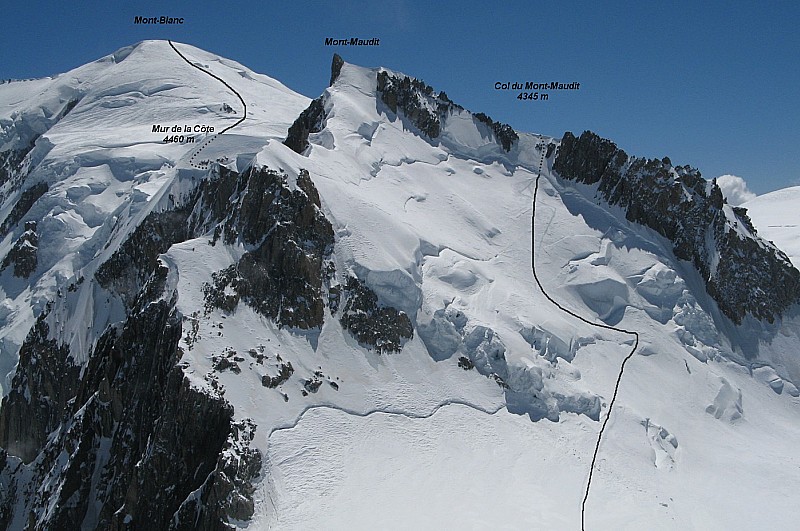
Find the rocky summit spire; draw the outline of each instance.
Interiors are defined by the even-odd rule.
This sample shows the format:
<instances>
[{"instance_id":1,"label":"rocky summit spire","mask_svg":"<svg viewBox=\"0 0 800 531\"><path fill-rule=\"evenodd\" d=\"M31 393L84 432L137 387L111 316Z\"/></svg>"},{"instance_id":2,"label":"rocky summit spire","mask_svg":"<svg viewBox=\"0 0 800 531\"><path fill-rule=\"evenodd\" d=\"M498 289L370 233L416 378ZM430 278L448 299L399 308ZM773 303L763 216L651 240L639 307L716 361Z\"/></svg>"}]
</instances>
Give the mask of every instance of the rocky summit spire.
<instances>
[{"instance_id":1,"label":"rocky summit spire","mask_svg":"<svg viewBox=\"0 0 800 531\"><path fill-rule=\"evenodd\" d=\"M342 66L344 65L344 61L340 55L335 53L333 56L331 68L331 76L329 86L332 86L339 76L341 71Z\"/></svg>"}]
</instances>

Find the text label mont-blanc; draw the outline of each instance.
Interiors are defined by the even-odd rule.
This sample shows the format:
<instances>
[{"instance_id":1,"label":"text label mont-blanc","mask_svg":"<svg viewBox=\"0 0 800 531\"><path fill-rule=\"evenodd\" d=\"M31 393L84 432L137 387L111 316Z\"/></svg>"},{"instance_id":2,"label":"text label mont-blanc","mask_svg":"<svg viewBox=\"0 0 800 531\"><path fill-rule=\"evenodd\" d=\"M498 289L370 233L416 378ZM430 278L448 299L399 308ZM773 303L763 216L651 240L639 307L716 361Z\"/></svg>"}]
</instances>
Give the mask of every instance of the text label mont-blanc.
<instances>
[{"instance_id":1,"label":"text label mont-blanc","mask_svg":"<svg viewBox=\"0 0 800 531\"><path fill-rule=\"evenodd\" d=\"M160 24L164 25L179 24L184 24L184 17L170 17L164 16L154 17L150 17L134 16L134 24Z\"/></svg>"}]
</instances>

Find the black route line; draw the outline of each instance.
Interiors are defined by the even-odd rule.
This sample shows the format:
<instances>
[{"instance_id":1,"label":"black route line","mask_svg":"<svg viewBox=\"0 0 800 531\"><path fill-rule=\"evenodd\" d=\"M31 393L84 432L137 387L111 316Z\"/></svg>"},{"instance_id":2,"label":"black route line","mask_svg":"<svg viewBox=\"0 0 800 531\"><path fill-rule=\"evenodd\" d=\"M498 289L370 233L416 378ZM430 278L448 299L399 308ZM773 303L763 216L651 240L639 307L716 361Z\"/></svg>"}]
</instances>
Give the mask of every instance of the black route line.
<instances>
[{"instance_id":1,"label":"black route line","mask_svg":"<svg viewBox=\"0 0 800 531\"><path fill-rule=\"evenodd\" d=\"M243 116L235 123L227 127L218 133L208 138L196 148L189 160L190 165L202 169L208 168L208 164L204 165L200 164L195 164L194 160L200 153L204 149L219 136L239 125L247 118L247 105L240 93L224 80L220 77L211 72L200 67L193 63L177 49L171 40L167 40L169 44L176 53L187 63L191 66L221 82L231 91L237 96L243 107Z\"/></svg>"},{"instance_id":2,"label":"black route line","mask_svg":"<svg viewBox=\"0 0 800 531\"><path fill-rule=\"evenodd\" d=\"M597 458L603 434L612 412L626 364L631 358L638 347L639 341L639 333L621 328L591 321L565 308L547 293L538 277L535 264L535 212L537 195L545 157L545 144L540 144L542 151L539 166L539 170L536 180L533 198L532 219L532 268L534 279L543 295L553 304L564 312L591 326L623 333L635 336L635 342L630 352L622 361L606 416L601 426L595 446L585 492L581 507L581 530L585 531L585 511Z\"/></svg>"}]
</instances>

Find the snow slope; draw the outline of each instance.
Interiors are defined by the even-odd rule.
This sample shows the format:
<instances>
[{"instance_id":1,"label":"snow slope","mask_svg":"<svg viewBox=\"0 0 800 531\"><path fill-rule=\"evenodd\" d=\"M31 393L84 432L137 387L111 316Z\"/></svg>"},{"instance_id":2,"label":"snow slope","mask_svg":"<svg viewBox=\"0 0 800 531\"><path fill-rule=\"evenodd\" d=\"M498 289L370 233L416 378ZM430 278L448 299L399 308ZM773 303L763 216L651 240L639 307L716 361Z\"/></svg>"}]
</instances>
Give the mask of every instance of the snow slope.
<instances>
[{"instance_id":1,"label":"snow slope","mask_svg":"<svg viewBox=\"0 0 800 531\"><path fill-rule=\"evenodd\" d=\"M795 266L800 266L800 213L797 208L800 197L800 187L789 187L755 197L742 205L748 212L760 235L764 238L772 241L787 254Z\"/></svg>"},{"instance_id":2,"label":"snow slope","mask_svg":"<svg viewBox=\"0 0 800 531\"><path fill-rule=\"evenodd\" d=\"M31 131L43 133L29 157L37 163L25 183L46 182L51 187L29 215L43 227L39 270L44 272L35 284L22 289L7 271L3 282L5 314L17 316L3 326L0 365L4 377L16 362L16 353L33 321L34 309L40 310L59 290L82 275L89 278L116 247L106 248L109 240L120 244L150 211L162 209L170 200L168 190L181 191L180 181L199 177L185 171L194 146L162 143L165 134L151 132L154 124L212 125L218 130L235 122L237 116L222 112L222 103L237 104L237 99L224 85L186 64L164 41L145 41L53 78L0 85L0 121L6 145L15 145ZM271 138L283 138L289 125L309 100L267 77L250 71L238 64L187 45L178 45L185 54L224 79L235 82L239 92L256 102L249 107L248 120L225 138L215 142L214 149L223 149L235 141L237 153L255 153ZM74 311L63 333L83 358L91 339L85 333L92 318L86 311ZM103 321L91 324L95 334L119 317L119 313L99 311ZM18 234L11 231L0 244L0 254L6 255ZM66 116L53 124L60 111L71 102L78 102ZM78 304L85 306L94 304L89 295ZM7 216L14 203L9 201L1 216ZM215 156L215 150L209 149L206 156ZM198 143L206 136L198 135Z\"/></svg>"},{"instance_id":3,"label":"snow slope","mask_svg":"<svg viewBox=\"0 0 800 531\"><path fill-rule=\"evenodd\" d=\"M761 517L736 501L743 487L778 520L789 526L798 516L788 497L772 496L772 476L798 484L797 460L789 448L798 441L796 388L778 397L768 383L778 376L769 368L755 369L756 379L725 357L738 358L729 340L715 328L713 302L700 290L696 272L675 260L662 238L597 207L585 198L592 192L569 187L549 172L540 198L537 249L530 248L531 185L535 176L535 143L549 138L521 135L527 157L495 151L488 160L479 158L470 143L476 135L457 129L433 145L375 103L374 71L345 65L338 80L326 93L327 122L297 166L311 171L337 232L337 255L389 302L413 310L419 297L419 331L438 311L454 306L468 317L469 326L491 328L502 341L512 374L543 374L545 392L608 398L629 339L620 334L601 333L558 312L538 293L529 270L532 250L549 292L582 315L618 319L619 326L640 331L644 345L626 373L618 405L601 453L587 521L591 529L647 528L744 529L757 527ZM423 420L396 414L358 416L316 409L292 429L273 434L268 452L273 474L264 495L270 508L262 518L276 528L347 527L518 528L574 529L579 521L579 505L597 425L582 415L562 414L560 423L529 425L503 411L492 416L464 407L446 408ZM283 146L271 145L258 155L259 163L287 165ZM432 357L446 339L435 334L425 343ZM474 504L478 492L492 492L489 503ZM743 397L747 414L736 413L740 389ZM539 335L532 348L521 331ZM739 468L714 465L737 461Z\"/></svg>"},{"instance_id":4,"label":"snow slope","mask_svg":"<svg viewBox=\"0 0 800 531\"><path fill-rule=\"evenodd\" d=\"M311 101L272 79L188 45L176 44L186 56L234 85L248 104L248 119L215 141L204 155L240 172L252 163L286 172L293 188L301 170L309 171L335 233L336 281L355 275L376 293L381 302L408 313L415 333L399 353L380 355L359 344L327 307L321 330L283 329L242 303L231 313L205 309L203 285L249 250L242 242L209 244L211 233L172 245L160 258L169 267L168 288L178 291L177 308L184 315L181 367L194 386L231 402L237 419L252 419L258 427L253 444L264 456L252 521L234 524L255 529L411 529L576 529L592 450L631 337L584 324L556 309L538 290L530 270L533 259L548 293L569 309L589 319L640 332L641 347L628 366L601 449L587 511L587 529L745 529L795 526L800 513L790 493L800 487L799 320L790 316L755 337L749 328L734 326L720 314L691 265L674 258L669 241L600 203L592 187L565 182L552 171L552 156L539 168L541 150L558 139L524 132L508 153L467 110L451 114L438 141L427 140L404 116L392 113L376 95L376 70L345 64L336 82L324 92L325 127L309 136L310 147L299 155L281 143L290 125ZM0 125L9 142L47 124L71 99L80 101L37 140L29 182L48 182L50 189L26 216L41 225L40 265L28 284L3 272L0 311L2 373L12 375L19 347L42 307L72 284L77 291L56 304L54 336L83 364L102 330L125 318L123 302L89 280L149 213L167 210L187 197L208 173L191 166L192 145L166 144L150 128L157 123L213 124L221 129L239 118L220 109L238 101L222 84L185 64L165 42L147 41L52 79L0 85ZM261 384L289 360L295 373L274 390ZM534 179L542 173L534 235L531 223ZM220 357L239 358L237 371L220 369ZM0 254L7 254L20 230L2 240ZM477 371L458 367L462 355L474 360ZM317 378L323 383L311 393L303 383ZM499 374L507 389L478 371Z\"/></svg>"}]
</instances>

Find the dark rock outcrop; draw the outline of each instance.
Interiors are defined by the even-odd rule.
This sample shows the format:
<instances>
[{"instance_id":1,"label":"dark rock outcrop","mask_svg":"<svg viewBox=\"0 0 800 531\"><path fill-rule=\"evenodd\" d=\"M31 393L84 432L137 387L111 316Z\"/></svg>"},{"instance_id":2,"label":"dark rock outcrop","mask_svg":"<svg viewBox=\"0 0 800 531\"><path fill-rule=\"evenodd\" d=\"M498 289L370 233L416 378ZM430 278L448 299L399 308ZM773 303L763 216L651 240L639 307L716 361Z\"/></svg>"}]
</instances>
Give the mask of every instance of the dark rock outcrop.
<instances>
[{"instance_id":1,"label":"dark rock outcrop","mask_svg":"<svg viewBox=\"0 0 800 531\"><path fill-rule=\"evenodd\" d=\"M25 223L25 231L14 244L12 248L4 259L0 268L2 270L13 264L13 272L16 277L27 278L35 271L38 264L38 235L36 231L37 222L33 221L29 221Z\"/></svg>"},{"instance_id":2,"label":"dark rock outcrop","mask_svg":"<svg viewBox=\"0 0 800 531\"><path fill-rule=\"evenodd\" d=\"M599 194L611 205L622 207L628 220L651 228L670 240L676 257L691 262L705 281L707 290L717 303L721 311L737 324L748 314L771 323L789 307L800 300L800 275L783 252L758 237L744 208L728 208L718 186L703 179L698 170L685 166L674 167L668 157L661 160L630 157L612 142L587 131L577 138L569 132L564 135L553 168L564 178L587 184L597 184Z\"/></svg>"},{"instance_id":3,"label":"dark rock outcrop","mask_svg":"<svg viewBox=\"0 0 800 531\"><path fill-rule=\"evenodd\" d=\"M21 193L19 198L0 228L0 237L7 235L21 220L29 211L35 202L47 192L49 188L46 183L41 182L32 186Z\"/></svg>"},{"instance_id":4,"label":"dark rock outcrop","mask_svg":"<svg viewBox=\"0 0 800 531\"><path fill-rule=\"evenodd\" d=\"M228 245L240 241L249 249L237 263L212 275L212 281L204 286L206 309L217 308L232 313L241 300L282 326L312 328L322 325L323 307L323 282L331 272L325 261L333 250L333 229L322 212L320 197L307 171L303 170L297 177L295 190L290 189L287 175L267 168L251 168L240 174L223 167L216 167L211 177L200 184L197 191L175 208L149 214L110 258L98 268L95 276L101 286L119 295L129 309L133 307L150 278L160 271L158 256L175 244L214 229L214 244L221 236Z\"/></svg>"},{"instance_id":5,"label":"dark rock outcrop","mask_svg":"<svg viewBox=\"0 0 800 531\"><path fill-rule=\"evenodd\" d=\"M256 426L250 419L231 423L231 430L224 444L215 468L201 488L198 495L189 496L181 506L170 524L171 529L180 529L210 531L233 528L229 521L248 521L254 513L254 503L255 485L262 468L262 457L259 451L249 446L255 436Z\"/></svg>"},{"instance_id":6,"label":"dark rock outcrop","mask_svg":"<svg viewBox=\"0 0 800 531\"><path fill-rule=\"evenodd\" d=\"M266 375L262 376L262 385L269 388L275 388L287 381L295 371L290 361L285 363L280 362L278 366L278 374L273 377Z\"/></svg>"},{"instance_id":7,"label":"dark rock outcrop","mask_svg":"<svg viewBox=\"0 0 800 531\"><path fill-rule=\"evenodd\" d=\"M510 151L513 145L519 138L518 134L509 125L493 121L488 115L481 113L477 113L472 115L478 120L486 124L491 128L497 139L501 144L506 153Z\"/></svg>"},{"instance_id":8,"label":"dark rock outcrop","mask_svg":"<svg viewBox=\"0 0 800 531\"><path fill-rule=\"evenodd\" d=\"M221 399L195 389L177 367L168 373L164 396L160 405L160 415L154 420L147 444L140 446L142 453L136 456L135 466L127 481L116 490L120 498L105 506L113 508L101 522L110 521L113 529L138 529L147 527L157 529L180 528L195 529L195 519L187 521L178 518L185 503L195 504L193 515L214 512L214 508L201 503L208 496L216 481L217 466L231 429L233 408ZM124 476L124 470L116 470L115 477ZM164 489L163 485L171 485L170 489ZM217 527L221 523L217 513ZM206 521L213 516L206 514Z\"/></svg>"},{"instance_id":9,"label":"dark rock outcrop","mask_svg":"<svg viewBox=\"0 0 800 531\"><path fill-rule=\"evenodd\" d=\"M377 91L382 102L395 114L402 113L419 131L432 140L439 137L444 123L452 112L463 110L462 106L453 103L443 91L436 95L433 88L421 81L407 76L397 76L382 70L377 73ZM510 151L514 144L519 138L516 132L508 125L493 121L490 117L482 113L475 113L472 118L489 126L497 141L506 152Z\"/></svg>"},{"instance_id":10,"label":"dark rock outcrop","mask_svg":"<svg viewBox=\"0 0 800 531\"><path fill-rule=\"evenodd\" d=\"M304 390L308 393L316 393L321 385L322 384L322 380L315 376L314 377L304 380L303 383Z\"/></svg>"},{"instance_id":11,"label":"dark rock outcrop","mask_svg":"<svg viewBox=\"0 0 800 531\"><path fill-rule=\"evenodd\" d=\"M285 145L297 153L302 154L309 145L308 138L310 133L318 133L323 129L326 116L323 97L319 97L311 102L308 108L304 110L289 128L287 137L284 142Z\"/></svg>"},{"instance_id":12,"label":"dark rock outcrop","mask_svg":"<svg viewBox=\"0 0 800 531\"><path fill-rule=\"evenodd\" d=\"M214 166L209 176L202 181L199 186L199 195L189 219L190 232L194 234L203 234L215 227L229 215L231 206L230 202L237 190L240 174L221 166Z\"/></svg>"},{"instance_id":13,"label":"dark rock outcrop","mask_svg":"<svg viewBox=\"0 0 800 531\"><path fill-rule=\"evenodd\" d=\"M33 147L33 142L30 146L24 149L10 149L0 153L0 186L4 185L8 182L16 181L18 177L22 174L24 159Z\"/></svg>"},{"instance_id":14,"label":"dark rock outcrop","mask_svg":"<svg viewBox=\"0 0 800 531\"><path fill-rule=\"evenodd\" d=\"M236 355L236 352L232 350L228 350L221 355L212 355L212 368L218 373L226 371L230 371L236 374L241 374L241 368L238 363L242 358Z\"/></svg>"},{"instance_id":15,"label":"dark rock outcrop","mask_svg":"<svg viewBox=\"0 0 800 531\"><path fill-rule=\"evenodd\" d=\"M332 86L338 78L341 72L341 70L344 64L344 60L338 54L334 54L333 57L331 67L331 76L329 86Z\"/></svg>"},{"instance_id":16,"label":"dark rock outcrop","mask_svg":"<svg viewBox=\"0 0 800 531\"><path fill-rule=\"evenodd\" d=\"M167 251L172 245L186 240L189 236L187 221L190 211L191 203L181 208L149 214L130 236L111 257L98 268L95 276L101 286L120 295L128 307L132 306L133 302L149 277L157 268L159 255Z\"/></svg>"},{"instance_id":17,"label":"dark rock outcrop","mask_svg":"<svg viewBox=\"0 0 800 531\"><path fill-rule=\"evenodd\" d=\"M0 492L0 525L40 529L224 529L231 518L242 520L252 516L253 483L261 468L261 455L249 446L256 426L232 422L233 408L219 396L193 386L176 363L180 356L181 319L170 303L161 299L133 312L122 327L109 329L101 336L82 374L67 356L67 349L48 339L46 317L39 318L23 347L13 387L0 410L0 441L4 446L1 477L7 487Z\"/></svg>"},{"instance_id":18,"label":"dark rock outcrop","mask_svg":"<svg viewBox=\"0 0 800 531\"><path fill-rule=\"evenodd\" d=\"M69 400L73 398L77 388L79 368L72 359L68 349L49 337L50 328L46 322L47 313L43 313L36 321L19 351L19 362L8 394L3 400L0 410L0 445L7 452L20 458L23 463L29 463L38 455L46 441L47 435L58 426Z\"/></svg>"},{"instance_id":19,"label":"dark rock outcrop","mask_svg":"<svg viewBox=\"0 0 800 531\"><path fill-rule=\"evenodd\" d=\"M230 214L222 223L226 243L232 243L239 238L250 248L237 263L213 275L212 282L203 285L207 309L216 307L229 312L234 310L240 300L280 325L305 329L322 326L324 310L323 287L328 271L325 262L333 249L334 236L332 227L321 211L319 196L307 172L303 171L298 177L296 189L290 190L286 175L266 168L249 170L240 176L230 198ZM230 170L222 169L223 175Z\"/></svg>"},{"instance_id":20,"label":"dark rock outcrop","mask_svg":"<svg viewBox=\"0 0 800 531\"><path fill-rule=\"evenodd\" d=\"M342 326L346 329L362 344L375 349L378 353L391 352L399 352L405 342L413 336L413 327L407 314L392 307L380 305L376 294L369 288L356 278L351 276L345 289L346 303L340 319Z\"/></svg>"},{"instance_id":21,"label":"dark rock outcrop","mask_svg":"<svg viewBox=\"0 0 800 531\"><path fill-rule=\"evenodd\" d=\"M399 109L424 135L431 139L437 138L441 130L441 120L438 112L434 112L427 103L432 100L436 102L436 108L441 106L441 113L446 112L453 103L448 100L436 100L433 95L433 88L421 81L407 76L398 77L392 75L385 71L380 71L377 75L377 89L381 99L393 113L397 114Z\"/></svg>"}]
</instances>

